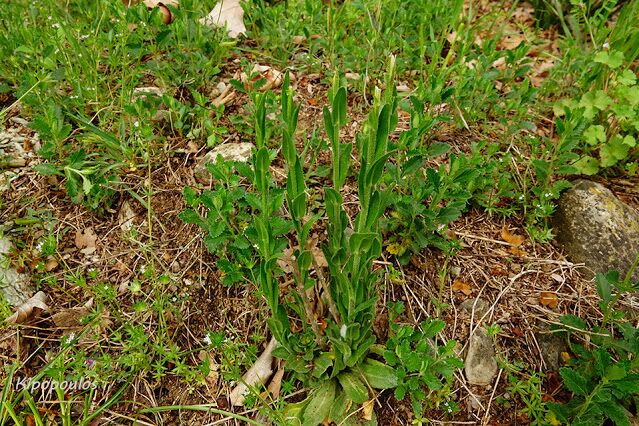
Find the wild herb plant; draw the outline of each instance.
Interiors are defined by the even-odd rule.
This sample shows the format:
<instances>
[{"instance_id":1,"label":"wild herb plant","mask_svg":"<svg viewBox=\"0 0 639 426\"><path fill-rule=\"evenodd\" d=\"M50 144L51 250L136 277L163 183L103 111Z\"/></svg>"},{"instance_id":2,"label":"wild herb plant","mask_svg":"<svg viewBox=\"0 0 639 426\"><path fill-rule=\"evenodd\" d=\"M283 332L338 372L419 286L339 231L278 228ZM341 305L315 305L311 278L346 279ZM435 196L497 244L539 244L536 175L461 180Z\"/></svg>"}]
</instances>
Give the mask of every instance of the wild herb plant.
<instances>
[{"instance_id":1,"label":"wild herb plant","mask_svg":"<svg viewBox=\"0 0 639 426\"><path fill-rule=\"evenodd\" d=\"M607 71L602 74L603 78L588 85L584 94L578 99L573 98L561 100L555 107L555 113L560 116L564 116L580 130L582 125L586 127L579 136L584 143L580 145L580 157L573 165L581 174L594 175L602 169L618 166L624 167L632 174L636 173L638 165L637 158L636 139L639 132L639 86L636 74L627 65L623 52L614 50L603 50L594 55L594 62Z\"/></svg>"},{"instance_id":2,"label":"wild herb plant","mask_svg":"<svg viewBox=\"0 0 639 426\"><path fill-rule=\"evenodd\" d=\"M287 203L297 234L297 245L293 278L299 290L291 304L281 306L274 297L269 303L274 315L269 321L270 328L280 345L275 353L283 358L300 379L314 390L306 400L290 407L289 414L302 420L303 424L318 424L327 419L343 421L360 405L369 399L369 388L393 388L397 379L392 368L368 357L376 341L372 331L379 272L373 270L372 263L381 253L382 245L378 222L386 207L386 194L379 184L388 158L388 135L397 123L395 85L389 85L384 97L378 90L361 137L357 139L360 168L356 177L360 209L355 218L351 230L340 192L346 180L350 162L351 145L341 142L339 129L346 123L346 90L339 86L337 77L330 92L331 108L324 108L324 126L330 142L332 158L332 187L324 186L328 240L323 250L328 266L328 276L323 275L308 244L308 232L321 215L307 216L307 206L301 160L295 149L293 135L296 124L298 107L294 105L288 83L284 83L282 98L282 119L285 124L282 151L289 169L287 181ZM299 318L302 330L294 333L289 318L291 311ZM313 288L322 293L320 300L314 300L308 296ZM386 77L393 82L394 62ZM310 275L313 269L316 273L315 279ZM269 259L262 254L262 263Z\"/></svg>"},{"instance_id":3,"label":"wild herb plant","mask_svg":"<svg viewBox=\"0 0 639 426\"><path fill-rule=\"evenodd\" d=\"M458 409L455 402L450 397L454 374L457 369L463 367L463 363L457 356L454 350L456 341L450 340L440 347L437 342L437 335L445 328L445 321L429 319L421 323L418 328L397 323L396 318L404 312L404 305L400 302L389 307L390 317L390 329L389 338L383 355L386 362L397 370L398 383L394 394L396 399L400 401L409 398L416 417L421 417L425 408L443 409L447 415L454 414Z\"/></svg>"},{"instance_id":4,"label":"wild herb plant","mask_svg":"<svg viewBox=\"0 0 639 426\"><path fill-rule=\"evenodd\" d=\"M511 362L507 360L499 360L499 364L507 373L506 386L504 395L496 398L496 402L506 409L516 407L519 413L525 416L532 426L544 426L553 423L550 421L552 415L549 412L544 396L543 388L544 382L543 376L538 372L532 370L527 364L517 361Z\"/></svg>"},{"instance_id":5,"label":"wild herb plant","mask_svg":"<svg viewBox=\"0 0 639 426\"><path fill-rule=\"evenodd\" d=\"M577 316L569 315L562 317L561 322L565 325L571 352L575 355L570 360L568 366L560 369L560 374L567 390L573 394L573 398L565 404L547 403L558 421L572 425L602 424L607 418L617 425L630 425L630 410L639 403L639 329L636 325L636 318L628 318L628 314L618 307L621 298L639 290L639 282L633 283L631 278L639 263L639 256L624 279L620 279L618 272L612 271L605 274L597 274L596 279L597 292L601 300L599 304L603 317L595 325L589 326L585 320ZM577 339L583 335L589 336L590 345L577 343Z\"/></svg>"}]
</instances>

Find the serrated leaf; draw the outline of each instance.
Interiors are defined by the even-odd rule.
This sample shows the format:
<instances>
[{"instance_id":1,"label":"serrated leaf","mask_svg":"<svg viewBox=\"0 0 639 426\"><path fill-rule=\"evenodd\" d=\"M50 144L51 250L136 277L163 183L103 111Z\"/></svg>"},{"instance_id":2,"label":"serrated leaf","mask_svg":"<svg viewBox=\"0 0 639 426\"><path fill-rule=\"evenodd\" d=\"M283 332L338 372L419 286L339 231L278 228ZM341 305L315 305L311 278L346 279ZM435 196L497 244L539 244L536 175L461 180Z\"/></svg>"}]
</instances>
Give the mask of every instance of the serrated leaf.
<instances>
[{"instance_id":1,"label":"serrated leaf","mask_svg":"<svg viewBox=\"0 0 639 426\"><path fill-rule=\"evenodd\" d=\"M562 377L567 388L572 392L578 395L584 396L589 393L589 389L587 381L581 374L574 370L569 368L560 368L560 374Z\"/></svg>"},{"instance_id":2,"label":"serrated leaf","mask_svg":"<svg viewBox=\"0 0 639 426\"><path fill-rule=\"evenodd\" d=\"M571 328L579 330L587 330L587 323L581 318L577 316L573 315L565 315L560 318L560 322L565 325L569 326Z\"/></svg>"},{"instance_id":3,"label":"serrated leaf","mask_svg":"<svg viewBox=\"0 0 639 426\"><path fill-rule=\"evenodd\" d=\"M594 58L593 57L594 62L602 63L613 69L617 68L622 65L624 60L624 56L623 52L613 50L609 52L607 51L602 51L596 54Z\"/></svg>"},{"instance_id":4,"label":"serrated leaf","mask_svg":"<svg viewBox=\"0 0 639 426\"><path fill-rule=\"evenodd\" d=\"M183 211L178 215L178 216L182 221L188 224L196 224L202 226L203 222L199 214L193 210L191 209L187 209Z\"/></svg>"},{"instance_id":5,"label":"serrated leaf","mask_svg":"<svg viewBox=\"0 0 639 426\"><path fill-rule=\"evenodd\" d=\"M35 170L42 175L46 176L55 175L64 175L60 171L55 165L48 163L45 163L34 166L34 170Z\"/></svg>"},{"instance_id":6,"label":"serrated leaf","mask_svg":"<svg viewBox=\"0 0 639 426\"><path fill-rule=\"evenodd\" d=\"M615 426L630 426L628 414L625 408L614 401L610 401L601 407L606 417L613 421Z\"/></svg>"},{"instance_id":7,"label":"serrated leaf","mask_svg":"<svg viewBox=\"0 0 639 426\"><path fill-rule=\"evenodd\" d=\"M577 170L578 172L582 174L591 176L597 174L599 170L599 161L591 156L584 156L574 163L573 165Z\"/></svg>"},{"instance_id":8,"label":"serrated leaf","mask_svg":"<svg viewBox=\"0 0 639 426\"><path fill-rule=\"evenodd\" d=\"M634 72L629 69L625 69L621 74L617 76L617 81L621 84L625 86L630 86L635 84L636 80L636 76Z\"/></svg>"},{"instance_id":9,"label":"serrated leaf","mask_svg":"<svg viewBox=\"0 0 639 426\"><path fill-rule=\"evenodd\" d=\"M445 328L446 324L443 320L432 320L429 322L425 322L421 324L422 332L424 338L428 339L434 337Z\"/></svg>"},{"instance_id":10,"label":"serrated leaf","mask_svg":"<svg viewBox=\"0 0 639 426\"><path fill-rule=\"evenodd\" d=\"M388 389L396 387L398 383L397 377L395 369L386 364L376 360L368 358L360 367L360 371L369 385L371 387L375 389Z\"/></svg>"},{"instance_id":11,"label":"serrated leaf","mask_svg":"<svg viewBox=\"0 0 639 426\"><path fill-rule=\"evenodd\" d=\"M595 145L599 142L606 142L606 135L604 127L601 125L592 125L584 131L583 136L587 143L591 145Z\"/></svg>"}]
</instances>

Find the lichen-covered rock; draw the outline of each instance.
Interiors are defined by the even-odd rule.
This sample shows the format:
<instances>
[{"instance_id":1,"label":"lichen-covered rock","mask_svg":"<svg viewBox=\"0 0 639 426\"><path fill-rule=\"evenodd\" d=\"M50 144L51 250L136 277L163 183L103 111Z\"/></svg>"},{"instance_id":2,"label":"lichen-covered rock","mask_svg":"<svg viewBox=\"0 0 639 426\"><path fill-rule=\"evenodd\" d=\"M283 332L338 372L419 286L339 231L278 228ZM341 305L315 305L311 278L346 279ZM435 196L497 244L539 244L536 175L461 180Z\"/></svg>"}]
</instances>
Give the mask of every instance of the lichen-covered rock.
<instances>
[{"instance_id":1,"label":"lichen-covered rock","mask_svg":"<svg viewBox=\"0 0 639 426\"><path fill-rule=\"evenodd\" d=\"M246 162L251 158L252 150L255 146L251 143L244 143L226 143L217 146L207 153L197 164L194 171L194 175L197 181L204 184L209 183L211 178L211 175L206 167L206 163L215 163L219 155L226 161L233 161Z\"/></svg>"},{"instance_id":2,"label":"lichen-covered rock","mask_svg":"<svg viewBox=\"0 0 639 426\"><path fill-rule=\"evenodd\" d=\"M470 384L485 386L490 384L493 380L498 370L498 366L495 357L495 350L493 344L492 338L488 336L485 329L478 327L470 338L469 345L464 367L466 376Z\"/></svg>"},{"instance_id":3,"label":"lichen-covered rock","mask_svg":"<svg viewBox=\"0 0 639 426\"><path fill-rule=\"evenodd\" d=\"M585 180L577 180L571 189L565 192L560 198L557 210L553 218L553 225L557 238L557 242L561 245L572 262L583 263L594 273L604 273L610 270L618 270L622 277L627 272L639 253L639 212L617 199L612 192L600 184ZM639 271L635 272L634 278L639 280Z\"/></svg>"},{"instance_id":4,"label":"lichen-covered rock","mask_svg":"<svg viewBox=\"0 0 639 426\"><path fill-rule=\"evenodd\" d=\"M28 274L19 273L15 268L11 266L5 256L10 252L13 246L11 242L7 237L0 238L0 292L8 304L12 306L21 306L33 295L34 291L29 278Z\"/></svg>"},{"instance_id":5,"label":"lichen-covered rock","mask_svg":"<svg viewBox=\"0 0 639 426\"><path fill-rule=\"evenodd\" d=\"M460 304L460 308L466 312L472 315L474 310L474 315L475 319L479 319L483 317L490 308L490 304L485 300L481 298L472 298L464 301Z\"/></svg>"}]
</instances>

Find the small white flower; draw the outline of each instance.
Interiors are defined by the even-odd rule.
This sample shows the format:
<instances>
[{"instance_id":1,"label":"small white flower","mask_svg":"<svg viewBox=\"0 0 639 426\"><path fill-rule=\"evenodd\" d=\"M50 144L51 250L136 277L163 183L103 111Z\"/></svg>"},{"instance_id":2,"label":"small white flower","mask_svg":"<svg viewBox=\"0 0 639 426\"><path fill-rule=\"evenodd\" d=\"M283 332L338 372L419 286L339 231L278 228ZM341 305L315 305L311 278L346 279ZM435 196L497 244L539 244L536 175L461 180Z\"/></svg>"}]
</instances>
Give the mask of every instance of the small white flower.
<instances>
[{"instance_id":1,"label":"small white flower","mask_svg":"<svg viewBox=\"0 0 639 426\"><path fill-rule=\"evenodd\" d=\"M347 328L348 328L346 324L343 324L340 329L340 335L342 338L346 338L346 336Z\"/></svg>"},{"instance_id":2,"label":"small white flower","mask_svg":"<svg viewBox=\"0 0 639 426\"><path fill-rule=\"evenodd\" d=\"M207 334L203 339L203 343L208 346L212 344L212 342L211 338L209 334Z\"/></svg>"},{"instance_id":3,"label":"small white flower","mask_svg":"<svg viewBox=\"0 0 639 426\"><path fill-rule=\"evenodd\" d=\"M43 251L42 250L43 244L44 246L44 241L40 241L36 246L36 250L39 252Z\"/></svg>"},{"instance_id":4,"label":"small white flower","mask_svg":"<svg viewBox=\"0 0 639 426\"><path fill-rule=\"evenodd\" d=\"M146 271L146 265L142 265L140 268L140 273L144 274Z\"/></svg>"},{"instance_id":5,"label":"small white flower","mask_svg":"<svg viewBox=\"0 0 639 426\"><path fill-rule=\"evenodd\" d=\"M136 121L133 123L134 127L137 127L135 128L139 127L139 123L140 122Z\"/></svg>"},{"instance_id":6,"label":"small white flower","mask_svg":"<svg viewBox=\"0 0 639 426\"><path fill-rule=\"evenodd\" d=\"M61 25L59 23L55 23L51 25L51 28L60 28Z\"/></svg>"},{"instance_id":7,"label":"small white flower","mask_svg":"<svg viewBox=\"0 0 639 426\"><path fill-rule=\"evenodd\" d=\"M553 194L549 192L547 193L546 193L543 195L547 198L552 197Z\"/></svg>"},{"instance_id":8,"label":"small white flower","mask_svg":"<svg viewBox=\"0 0 639 426\"><path fill-rule=\"evenodd\" d=\"M52 16L48 16L47 20L52 20Z\"/></svg>"},{"instance_id":9,"label":"small white flower","mask_svg":"<svg viewBox=\"0 0 639 426\"><path fill-rule=\"evenodd\" d=\"M85 35L80 35L80 39L84 40L85 39L89 38L90 36L90 34L83 34Z\"/></svg>"},{"instance_id":10,"label":"small white flower","mask_svg":"<svg viewBox=\"0 0 639 426\"><path fill-rule=\"evenodd\" d=\"M601 46L605 49L608 49L610 46L608 42L606 42Z\"/></svg>"},{"instance_id":11,"label":"small white flower","mask_svg":"<svg viewBox=\"0 0 639 426\"><path fill-rule=\"evenodd\" d=\"M523 201L525 197L524 196L523 194L519 196L519 200L522 201Z\"/></svg>"},{"instance_id":12,"label":"small white flower","mask_svg":"<svg viewBox=\"0 0 639 426\"><path fill-rule=\"evenodd\" d=\"M67 337L65 340L65 344L68 345L72 343L75 338L75 333L73 332L71 332Z\"/></svg>"}]
</instances>

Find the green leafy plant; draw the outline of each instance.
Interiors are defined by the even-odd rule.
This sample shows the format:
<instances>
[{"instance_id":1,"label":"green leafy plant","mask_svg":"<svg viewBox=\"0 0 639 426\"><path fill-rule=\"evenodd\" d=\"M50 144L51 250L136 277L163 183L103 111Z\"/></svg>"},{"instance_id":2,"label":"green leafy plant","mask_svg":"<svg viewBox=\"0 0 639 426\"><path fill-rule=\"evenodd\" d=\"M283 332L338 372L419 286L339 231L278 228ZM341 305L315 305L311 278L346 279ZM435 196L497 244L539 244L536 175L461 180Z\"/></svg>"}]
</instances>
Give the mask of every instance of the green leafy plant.
<instances>
[{"instance_id":1,"label":"green leafy plant","mask_svg":"<svg viewBox=\"0 0 639 426\"><path fill-rule=\"evenodd\" d=\"M580 146L582 153L574 165L580 173L591 175L598 173L602 169L618 166L624 166L635 174L637 167L637 158L636 140L639 133L639 86L635 72L624 66L625 58L623 52L611 50L603 50L594 55L594 61L607 69L604 80L596 83L578 99L565 99L555 106L555 114L564 115L573 122L582 122L579 127L586 125L580 136L584 143Z\"/></svg>"},{"instance_id":2,"label":"green leafy plant","mask_svg":"<svg viewBox=\"0 0 639 426\"><path fill-rule=\"evenodd\" d=\"M574 354L568 366L560 369L560 374L568 391L573 394L573 398L565 404L548 403L549 407L559 421L574 425L602 424L606 418L618 425L630 425L631 407L636 407L639 400L639 330L634 324L634 319L626 317L626 313L618 308L620 298L639 289L639 283L632 283L631 278L639 262L639 255L633 266L624 279L620 279L618 273L614 271L596 276L597 292L601 300L599 304L604 317L594 325L589 327L585 320L575 316L564 316L561 321L567 328L568 337L576 337L586 333L590 338L591 345L582 344L569 340L571 350Z\"/></svg>"},{"instance_id":3,"label":"green leafy plant","mask_svg":"<svg viewBox=\"0 0 639 426\"><path fill-rule=\"evenodd\" d=\"M453 349L457 343L453 340L449 340L443 346L437 345L437 334L441 332L446 325L443 321L430 319L421 323L418 328L397 323L394 319L404 311L403 303L397 303L390 307L390 334L383 356L388 364L396 369L399 383L395 389L395 398L399 400L410 399L414 413L419 418L424 412L424 408L432 408L443 409L447 415L454 414L457 410L456 403L450 398L452 385L455 371L464 365Z\"/></svg>"},{"instance_id":4,"label":"green leafy plant","mask_svg":"<svg viewBox=\"0 0 639 426\"><path fill-rule=\"evenodd\" d=\"M381 237L377 221L384 212L387 198L379 186L388 156L388 134L397 124L396 97L391 84L384 96L379 92L357 145L360 168L356 177L360 208L351 230L340 192L349 172L351 145L340 141L339 129L346 124L346 90L339 86L337 76L330 92L331 108L324 107L324 126L330 142L332 157L332 187L323 187L327 220L328 241L323 250L328 266L328 277L322 273L308 243L308 233L321 214L307 216L306 190L300 157L296 151L293 138L299 108L293 103L287 80L283 86L282 105L282 118L285 125L283 134L282 153L288 166L286 200L297 238L293 278L298 289L294 303L280 304L276 287L272 283L272 272L264 271L261 276L261 286L273 315L268 324L279 344L276 354L283 358L300 379L315 389L306 400L290 408L288 414L297 416L305 424L319 424L327 418L339 422L351 417L356 407L369 399L369 388L390 388L396 385L396 377L392 368L369 357L376 340L372 333L378 272L373 270L372 263L381 253ZM319 310L306 291L315 287L322 290L327 312ZM293 332L288 313L293 311L301 323L302 331ZM268 222L263 222L259 246L268 246ZM267 268L271 254L262 248L260 255L263 268ZM394 71L393 62L387 78L392 82ZM260 170L258 149L256 168L256 176ZM321 331L318 321L321 317L325 327ZM316 271L317 279L311 277L311 269Z\"/></svg>"},{"instance_id":5,"label":"green leafy plant","mask_svg":"<svg viewBox=\"0 0 639 426\"><path fill-rule=\"evenodd\" d=\"M543 388L544 380L542 376L537 372L531 370L526 364L517 361L513 362L503 361L501 363L508 373L507 380L507 385L505 390L508 396L503 396L496 398L496 402L500 404L505 408L509 408L514 405L518 408L518 412L526 416L532 425L539 426L544 426L552 423L552 418L544 398ZM519 408L521 403L523 407Z\"/></svg>"}]
</instances>

